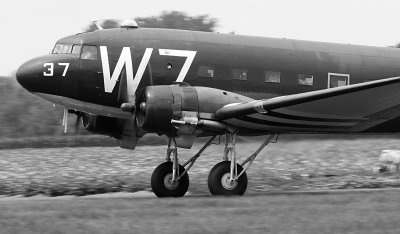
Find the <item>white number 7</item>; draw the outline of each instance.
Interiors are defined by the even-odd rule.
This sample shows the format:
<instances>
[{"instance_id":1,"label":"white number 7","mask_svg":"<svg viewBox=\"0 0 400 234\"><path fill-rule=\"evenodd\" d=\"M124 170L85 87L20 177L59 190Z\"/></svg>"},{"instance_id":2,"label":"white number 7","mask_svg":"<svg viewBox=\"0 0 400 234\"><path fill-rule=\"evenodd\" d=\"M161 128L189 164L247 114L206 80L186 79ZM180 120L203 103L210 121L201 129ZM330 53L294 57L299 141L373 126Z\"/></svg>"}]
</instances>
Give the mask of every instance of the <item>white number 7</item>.
<instances>
[{"instance_id":1,"label":"white number 7","mask_svg":"<svg viewBox=\"0 0 400 234\"><path fill-rule=\"evenodd\" d=\"M192 63L197 52L196 51L180 50L163 49L159 49L159 54L165 56L172 56L185 57L187 58L181 70L176 81L177 82L181 82L184 80L187 73Z\"/></svg>"},{"instance_id":2,"label":"white number 7","mask_svg":"<svg viewBox=\"0 0 400 234\"><path fill-rule=\"evenodd\" d=\"M69 67L69 63L58 63L59 66L65 66L62 76L65 77L66 74Z\"/></svg>"}]
</instances>

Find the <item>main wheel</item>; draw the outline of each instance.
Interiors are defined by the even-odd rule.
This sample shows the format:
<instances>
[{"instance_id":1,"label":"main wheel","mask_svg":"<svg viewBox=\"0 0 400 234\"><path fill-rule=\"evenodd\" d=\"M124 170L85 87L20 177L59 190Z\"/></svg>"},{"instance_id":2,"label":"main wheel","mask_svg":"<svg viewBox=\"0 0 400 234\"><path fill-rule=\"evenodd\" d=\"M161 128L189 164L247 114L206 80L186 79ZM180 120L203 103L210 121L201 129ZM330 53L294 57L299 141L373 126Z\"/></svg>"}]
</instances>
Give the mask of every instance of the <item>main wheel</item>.
<instances>
[{"instance_id":1,"label":"main wheel","mask_svg":"<svg viewBox=\"0 0 400 234\"><path fill-rule=\"evenodd\" d=\"M180 197L184 196L188 189L189 185L189 177L187 173L181 177L179 181L173 182L172 179L173 168L172 170L173 162L164 162L157 167L153 172L151 179L151 186L153 191L157 197ZM179 173L183 173L185 170L184 166L179 165Z\"/></svg>"},{"instance_id":2,"label":"main wheel","mask_svg":"<svg viewBox=\"0 0 400 234\"><path fill-rule=\"evenodd\" d=\"M248 181L247 176L245 172L241 175L237 181L231 182L230 173L230 166L231 162L227 161L223 161L215 165L210 172L208 178L208 185L211 195L215 195L236 196L244 194L246 190ZM238 174L244 169L238 163L237 166L237 172Z\"/></svg>"}]
</instances>

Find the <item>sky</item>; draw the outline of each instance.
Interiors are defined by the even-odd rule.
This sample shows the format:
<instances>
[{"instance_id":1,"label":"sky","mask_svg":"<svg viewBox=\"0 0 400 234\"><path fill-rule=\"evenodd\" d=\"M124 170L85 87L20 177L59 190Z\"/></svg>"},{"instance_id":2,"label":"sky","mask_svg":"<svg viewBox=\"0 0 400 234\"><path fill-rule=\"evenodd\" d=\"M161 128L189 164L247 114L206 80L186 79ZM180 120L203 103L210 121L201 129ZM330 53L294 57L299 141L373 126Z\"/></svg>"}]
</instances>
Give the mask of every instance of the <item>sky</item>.
<instances>
[{"instance_id":1,"label":"sky","mask_svg":"<svg viewBox=\"0 0 400 234\"><path fill-rule=\"evenodd\" d=\"M207 14L220 21L216 31L223 33L235 31L239 34L245 35L295 39L379 46L393 46L400 42L399 18L400 0L394 0L257 0L238 1L218 0L146 0L142 1L124 0L103 1L99 0L6 0L1 4L0 15L1 42L0 47L0 75L10 75L24 62L34 57L49 53L54 45L57 39L80 32L93 20L110 18L117 19L125 19L158 15L163 11L183 11L190 15Z\"/></svg>"}]
</instances>

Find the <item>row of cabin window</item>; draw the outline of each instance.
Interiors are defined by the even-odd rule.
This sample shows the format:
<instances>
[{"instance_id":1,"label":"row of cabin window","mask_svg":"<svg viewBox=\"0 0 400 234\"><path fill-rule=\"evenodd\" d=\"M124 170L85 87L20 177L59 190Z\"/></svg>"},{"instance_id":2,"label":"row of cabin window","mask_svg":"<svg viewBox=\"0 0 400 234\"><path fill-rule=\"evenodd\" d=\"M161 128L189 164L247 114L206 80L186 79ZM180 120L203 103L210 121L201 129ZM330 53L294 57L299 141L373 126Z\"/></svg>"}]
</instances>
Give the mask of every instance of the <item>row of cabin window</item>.
<instances>
[{"instance_id":1,"label":"row of cabin window","mask_svg":"<svg viewBox=\"0 0 400 234\"><path fill-rule=\"evenodd\" d=\"M265 82L270 83L280 83L280 80L281 72L273 71L265 71ZM198 75L202 77L214 77L214 66L200 65L198 71ZM311 86L313 85L313 75L305 74L298 74L298 84L302 85ZM232 79L243 80L247 80L247 70L245 69L241 69L236 68L232 69Z\"/></svg>"},{"instance_id":2,"label":"row of cabin window","mask_svg":"<svg viewBox=\"0 0 400 234\"><path fill-rule=\"evenodd\" d=\"M76 45L60 44L56 44L52 52L54 54L71 54L80 55L81 59L90 60L97 60L97 47L93 46L83 45L85 46ZM272 83L280 83L281 72L273 71L265 71L265 82ZM204 77L214 77L214 66L200 65L198 71L198 75ZM247 80L247 69L233 68L232 71L232 79L243 80ZM303 74L298 74L298 84L302 85L311 86L313 85L313 75Z\"/></svg>"}]
</instances>

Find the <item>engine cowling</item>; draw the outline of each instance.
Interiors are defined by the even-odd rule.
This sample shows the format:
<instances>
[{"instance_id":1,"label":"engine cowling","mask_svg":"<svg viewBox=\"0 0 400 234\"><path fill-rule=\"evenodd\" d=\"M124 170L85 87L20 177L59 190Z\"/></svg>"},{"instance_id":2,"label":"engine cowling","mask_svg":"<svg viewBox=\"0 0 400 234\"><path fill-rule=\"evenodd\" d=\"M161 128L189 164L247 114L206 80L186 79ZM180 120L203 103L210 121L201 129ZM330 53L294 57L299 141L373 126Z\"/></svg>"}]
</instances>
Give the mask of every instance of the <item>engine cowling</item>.
<instances>
[{"instance_id":1,"label":"engine cowling","mask_svg":"<svg viewBox=\"0 0 400 234\"><path fill-rule=\"evenodd\" d=\"M233 93L218 89L203 87L194 87L183 84L178 85L148 86L136 100L136 117L138 126L146 131L170 136L185 135L198 135L202 133L202 129L199 126L200 119L204 120L213 120L215 111L227 104L247 102L253 99Z\"/></svg>"}]
</instances>

